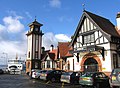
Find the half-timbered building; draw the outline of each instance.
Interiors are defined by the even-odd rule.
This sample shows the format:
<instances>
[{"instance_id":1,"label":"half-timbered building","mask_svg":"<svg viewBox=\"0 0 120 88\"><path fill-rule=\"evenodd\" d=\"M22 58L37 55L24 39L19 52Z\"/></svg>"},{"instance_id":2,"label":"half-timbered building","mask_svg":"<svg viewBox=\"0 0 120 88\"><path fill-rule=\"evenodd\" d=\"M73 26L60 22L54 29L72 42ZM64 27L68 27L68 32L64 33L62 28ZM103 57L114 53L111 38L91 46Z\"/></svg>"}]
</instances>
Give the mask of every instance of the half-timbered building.
<instances>
[{"instance_id":1,"label":"half-timbered building","mask_svg":"<svg viewBox=\"0 0 120 88\"><path fill-rule=\"evenodd\" d=\"M57 62L59 58L59 53L58 48L56 49L55 50L53 45L51 45L50 50L43 51L42 56L41 65L42 69L50 70L55 69L59 68L58 67L58 62Z\"/></svg>"},{"instance_id":2,"label":"half-timbered building","mask_svg":"<svg viewBox=\"0 0 120 88\"><path fill-rule=\"evenodd\" d=\"M79 70L82 71L91 71L89 72L98 71L106 72L111 72L112 69L120 66L120 55L119 51L120 45L120 36L115 27L109 20L105 18L92 13L84 10L81 18L74 34L72 38L72 40L70 46L74 47L73 48L73 50L69 52L73 54L75 59L77 59L78 62L80 66L79 65Z\"/></svg>"}]
</instances>

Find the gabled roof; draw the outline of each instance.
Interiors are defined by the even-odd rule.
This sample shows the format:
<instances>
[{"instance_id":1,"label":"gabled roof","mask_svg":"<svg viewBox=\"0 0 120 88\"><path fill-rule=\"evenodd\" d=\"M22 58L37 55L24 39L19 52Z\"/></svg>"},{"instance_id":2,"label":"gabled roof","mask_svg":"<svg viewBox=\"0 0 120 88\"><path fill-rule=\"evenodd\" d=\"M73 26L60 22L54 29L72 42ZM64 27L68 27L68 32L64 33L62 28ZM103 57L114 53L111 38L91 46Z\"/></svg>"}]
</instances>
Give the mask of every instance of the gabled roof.
<instances>
[{"instance_id":1,"label":"gabled roof","mask_svg":"<svg viewBox=\"0 0 120 88\"><path fill-rule=\"evenodd\" d=\"M84 12L89 15L98 26L105 32L111 35L111 36L120 37L120 36L116 30L114 25L107 19L92 13L91 13L87 11Z\"/></svg>"},{"instance_id":2,"label":"gabled roof","mask_svg":"<svg viewBox=\"0 0 120 88\"><path fill-rule=\"evenodd\" d=\"M73 38L70 45L72 45L76 38L80 30L82 23L83 19L86 17L90 19L100 30L104 35L106 35L107 38L110 42L111 39L109 38L114 37L119 37L120 39L120 36L116 29L115 28L115 27L109 20L105 18L92 13L84 10L83 13L83 14L78 25L73 37Z\"/></svg>"},{"instance_id":3,"label":"gabled roof","mask_svg":"<svg viewBox=\"0 0 120 88\"><path fill-rule=\"evenodd\" d=\"M58 57L58 49L55 49L49 52L49 57L53 60L54 60L58 59L57 55Z\"/></svg>"},{"instance_id":4,"label":"gabled roof","mask_svg":"<svg viewBox=\"0 0 120 88\"><path fill-rule=\"evenodd\" d=\"M44 52L44 54L42 54L42 61L45 61L47 58L48 57L52 60L57 60L58 58L58 49L54 49L51 51L49 50Z\"/></svg>"},{"instance_id":5,"label":"gabled roof","mask_svg":"<svg viewBox=\"0 0 120 88\"><path fill-rule=\"evenodd\" d=\"M44 51L41 55L41 61L47 60L46 59L46 58L48 54L50 51L51 50L48 50Z\"/></svg>"},{"instance_id":6,"label":"gabled roof","mask_svg":"<svg viewBox=\"0 0 120 88\"><path fill-rule=\"evenodd\" d=\"M45 61L47 58L48 57L52 60L56 60L60 58L69 57L72 57L73 55L69 53L69 50L72 50L72 47L69 47L70 42L58 42L58 46L57 49L53 49L52 51L48 50L43 52L45 53L42 54L42 59L40 60ZM60 57L59 56L60 54Z\"/></svg>"}]
</instances>

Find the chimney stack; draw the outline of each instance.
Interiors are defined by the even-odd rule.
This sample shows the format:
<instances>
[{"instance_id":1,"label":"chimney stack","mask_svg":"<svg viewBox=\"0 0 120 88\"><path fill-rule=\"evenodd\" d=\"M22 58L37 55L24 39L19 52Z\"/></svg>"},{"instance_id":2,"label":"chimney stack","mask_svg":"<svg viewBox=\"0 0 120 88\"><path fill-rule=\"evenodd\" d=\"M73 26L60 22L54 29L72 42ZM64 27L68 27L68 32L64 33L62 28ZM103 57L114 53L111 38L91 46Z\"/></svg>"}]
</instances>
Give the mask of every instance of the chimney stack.
<instances>
[{"instance_id":1,"label":"chimney stack","mask_svg":"<svg viewBox=\"0 0 120 88\"><path fill-rule=\"evenodd\" d=\"M120 30L120 12L118 12L117 15L116 19L117 23L117 29Z\"/></svg>"},{"instance_id":2,"label":"chimney stack","mask_svg":"<svg viewBox=\"0 0 120 88\"><path fill-rule=\"evenodd\" d=\"M52 44L50 47L50 51L53 51L54 47Z\"/></svg>"},{"instance_id":3,"label":"chimney stack","mask_svg":"<svg viewBox=\"0 0 120 88\"><path fill-rule=\"evenodd\" d=\"M41 50L41 54L43 54L45 50L45 47L42 47Z\"/></svg>"}]
</instances>

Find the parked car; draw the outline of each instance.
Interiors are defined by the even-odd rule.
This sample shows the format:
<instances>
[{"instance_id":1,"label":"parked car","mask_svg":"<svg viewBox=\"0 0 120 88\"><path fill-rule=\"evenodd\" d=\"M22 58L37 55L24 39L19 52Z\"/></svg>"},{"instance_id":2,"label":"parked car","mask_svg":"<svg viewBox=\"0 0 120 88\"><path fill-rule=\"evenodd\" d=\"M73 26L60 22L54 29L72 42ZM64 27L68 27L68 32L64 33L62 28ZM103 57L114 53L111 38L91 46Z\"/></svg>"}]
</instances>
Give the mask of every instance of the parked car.
<instances>
[{"instance_id":1,"label":"parked car","mask_svg":"<svg viewBox=\"0 0 120 88\"><path fill-rule=\"evenodd\" d=\"M40 69L32 71L32 78L38 79L39 77L40 79L40 75L43 70L38 70Z\"/></svg>"},{"instance_id":2,"label":"parked car","mask_svg":"<svg viewBox=\"0 0 120 88\"><path fill-rule=\"evenodd\" d=\"M1 68L0 70L0 74L3 74L4 72Z\"/></svg>"},{"instance_id":3,"label":"parked car","mask_svg":"<svg viewBox=\"0 0 120 88\"><path fill-rule=\"evenodd\" d=\"M32 78L33 71L34 72L38 70L40 69L32 69L31 71L26 74Z\"/></svg>"},{"instance_id":4,"label":"parked car","mask_svg":"<svg viewBox=\"0 0 120 88\"><path fill-rule=\"evenodd\" d=\"M82 72L64 72L61 76L61 77L60 81L65 83L78 84L79 82L79 78L82 74Z\"/></svg>"},{"instance_id":5,"label":"parked car","mask_svg":"<svg viewBox=\"0 0 120 88\"><path fill-rule=\"evenodd\" d=\"M120 68L117 68L113 69L110 75L110 80L109 83L110 81L110 86L113 88L120 88Z\"/></svg>"},{"instance_id":6,"label":"parked car","mask_svg":"<svg viewBox=\"0 0 120 88\"><path fill-rule=\"evenodd\" d=\"M47 70L43 72L42 72L40 76L40 79L53 82L58 81L60 81L61 75L63 71L61 70Z\"/></svg>"},{"instance_id":7,"label":"parked car","mask_svg":"<svg viewBox=\"0 0 120 88\"><path fill-rule=\"evenodd\" d=\"M93 86L95 88L100 88L102 85L102 88L105 88L110 87L109 82L109 77L102 72L86 72L84 75L80 76L79 83L80 85L85 86Z\"/></svg>"},{"instance_id":8,"label":"parked car","mask_svg":"<svg viewBox=\"0 0 120 88\"><path fill-rule=\"evenodd\" d=\"M9 73L12 74L21 74L21 70L16 67L18 66L13 65L9 67Z\"/></svg>"}]
</instances>

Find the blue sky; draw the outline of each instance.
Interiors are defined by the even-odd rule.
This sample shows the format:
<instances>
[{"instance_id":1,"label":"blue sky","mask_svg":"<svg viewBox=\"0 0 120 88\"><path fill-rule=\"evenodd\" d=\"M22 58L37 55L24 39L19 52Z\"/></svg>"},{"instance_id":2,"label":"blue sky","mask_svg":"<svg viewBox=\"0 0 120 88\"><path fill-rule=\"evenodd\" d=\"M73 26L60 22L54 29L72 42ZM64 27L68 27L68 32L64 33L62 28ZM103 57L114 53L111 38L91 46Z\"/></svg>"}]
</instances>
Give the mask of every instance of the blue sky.
<instances>
[{"instance_id":1,"label":"blue sky","mask_svg":"<svg viewBox=\"0 0 120 88\"><path fill-rule=\"evenodd\" d=\"M116 15L119 11L120 13L120 0L1 0L0 5L0 46L1 44L2 48L0 48L0 56L3 56L3 52L5 52L9 55L8 56L10 59L15 57L16 53L21 57L26 57L23 55L25 55L27 48L26 32L29 30L28 24L34 21L36 15L36 20L44 25L41 28L41 29L45 34L43 37L43 46L44 46L48 49L51 44L57 46L57 42L60 41L70 41L70 38L74 33L77 27L79 21L82 14L83 8L82 4L85 4L85 6L84 6L86 10L96 14L104 17L108 19L115 25L116 25Z\"/></svg>"}]
</instances>

